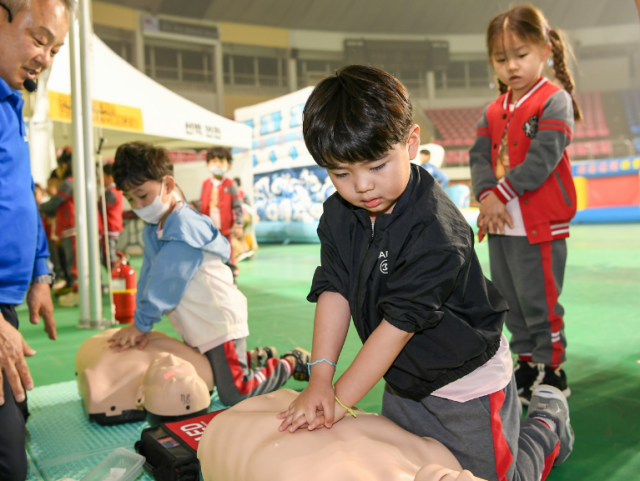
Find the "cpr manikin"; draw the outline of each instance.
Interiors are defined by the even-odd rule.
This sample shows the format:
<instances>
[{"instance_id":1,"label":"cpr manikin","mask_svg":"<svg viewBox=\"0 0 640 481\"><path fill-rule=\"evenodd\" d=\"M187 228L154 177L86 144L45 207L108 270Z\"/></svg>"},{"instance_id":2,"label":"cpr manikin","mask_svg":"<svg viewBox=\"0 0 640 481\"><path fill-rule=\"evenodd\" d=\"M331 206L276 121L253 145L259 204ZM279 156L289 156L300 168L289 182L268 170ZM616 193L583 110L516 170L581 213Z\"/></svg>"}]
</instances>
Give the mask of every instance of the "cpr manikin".
<instances>
[{"instance_id":1,"label":"cpr manikin","mask_svg":"<svg viewBox=\"0 0 640 481\"><path fill-rule=\"evenodd\" d=\"M151 331L148 343L144 350L130 349L120 352L110 349L108 340L117 330L111 329L87 339L78 350L75 363L79 390L89 417L102 424L114 424L145 419L146 414L143 407L140 390L146 373L152 362L162 354L171 354L173 359L166 359L161 362L180 364L183 360L192 367L203 382L208 392L213 391L214 383L211 367L206 357L190 348L182 342L157 331ZM187 404L184 405L171 415L181 415ZM185 373L179 373L177 380L183 378ZM198 406L189 406L193 410Z\"/></svg>"},{"instance_id":2,"label":"cpr manikin","mask_svg":"<svg viewBox=\"0 0 640 481\"><path fill-rule=\"evenodd\" d=\"M245 400L214 418L205 431L198 448L198 456L204 481L255 481L262 480L297 481L301 479L308 481L351 481L355 480L380 481L480 481L468 471L464 471L452 453L439 442L430 438L421 438L406 431L382 416L358 411L357 418L346 417L329 429L323 428L311 432L302 428L294 433L280 432L278 428L281 422L275 415L286 410L298 394L290 390L280 390L269 394Z\"/></svg>"}]
</instances>

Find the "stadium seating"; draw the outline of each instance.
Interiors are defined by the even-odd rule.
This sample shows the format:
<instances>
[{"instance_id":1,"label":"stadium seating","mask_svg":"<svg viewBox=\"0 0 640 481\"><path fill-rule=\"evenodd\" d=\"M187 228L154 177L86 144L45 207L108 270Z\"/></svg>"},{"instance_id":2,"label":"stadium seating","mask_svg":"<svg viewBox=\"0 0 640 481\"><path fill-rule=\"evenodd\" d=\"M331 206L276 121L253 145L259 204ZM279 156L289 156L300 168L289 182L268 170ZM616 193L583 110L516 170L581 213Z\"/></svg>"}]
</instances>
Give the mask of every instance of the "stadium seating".
<instances>
[{"instance_id":1,"label":"stadium seating","mask_svg":"<svg viewBox=\"0 0 640 481\"><path fill-rule=\"evenodd\" d=\"M583 115L583 121L576 123L574 137L578 139L588 139L593 138L606 137L610 135L610 131L607 125L602 99L600 92L588 92L584 93L579 93L575 94L575 98L579 105Z\"/></svg>"},{"instance_id":2,"label":"stadium seating","mask_svg":"<svg viewBox=\"0 0 640 481\"><path fill-rule=\"evenodd\" d=\"M464 165L469 163L469 150L465 149L459 150L446 150L445 153L444 166Z\"/></svg>"},{"instance_id":3,"label":"stadium seating","mask_svg":"<svg viewBox=\"0 0 640 481\"><path fill-rule=\"evenodd\" d=\"M473 144L476 134L476 125L482 114L484 107L479 107L460 108L442 109L429 109L424 111L433 124L437 132L435 143L441 144L445 147L469 147Z\"/></svg>"},{"instance_id":4,"label":"stadium seating","mask_svg":"<svg viewBox=\"0 0 640 481\"><path fill-rule=\"evenodd\" d=\"M610 140L595 140L597 141L577 142L570 144L567 150L570 158L572 159L579 158L592 158L598 156L607 156L612 155L613 151L612 145Z\"/></svg>"}]
</instances>

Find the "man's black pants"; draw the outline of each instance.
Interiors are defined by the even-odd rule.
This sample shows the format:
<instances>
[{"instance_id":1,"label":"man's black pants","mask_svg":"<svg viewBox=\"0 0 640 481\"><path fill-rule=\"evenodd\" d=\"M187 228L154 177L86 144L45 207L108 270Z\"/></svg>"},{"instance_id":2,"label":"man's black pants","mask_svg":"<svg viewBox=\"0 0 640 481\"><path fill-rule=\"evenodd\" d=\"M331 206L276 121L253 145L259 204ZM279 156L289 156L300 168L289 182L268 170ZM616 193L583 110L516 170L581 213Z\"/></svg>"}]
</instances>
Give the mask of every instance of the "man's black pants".
<instances>
[{"instance_id":1,"label":"man's black pants","mask_svg":"<svg viewBox=\"0 0 640 481\"><path fill-rule=\"evenodd\" d=\"M25 423L28 416L27 400L21 403L17 403L3 370L3 386L5 402L0 408L0 481L25 481L27 474L27 458L25 448ZM5 320L18 329L18 319L14 305L0 304L0 309Z\"/></svg>"}]
</instances>

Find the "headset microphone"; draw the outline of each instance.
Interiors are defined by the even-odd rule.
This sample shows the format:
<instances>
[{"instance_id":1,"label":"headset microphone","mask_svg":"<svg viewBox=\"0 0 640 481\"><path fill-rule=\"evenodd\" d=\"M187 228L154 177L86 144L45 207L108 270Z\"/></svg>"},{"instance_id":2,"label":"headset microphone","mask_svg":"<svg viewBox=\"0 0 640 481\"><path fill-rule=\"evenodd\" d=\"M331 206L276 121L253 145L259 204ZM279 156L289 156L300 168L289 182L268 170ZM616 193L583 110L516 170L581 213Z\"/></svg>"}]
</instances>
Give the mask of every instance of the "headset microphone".
<instances>
[{"instance_id":1,"label":"headset microphone","mask_svg":"<svg viewBox=\"0 0 640 481\"><path fill-rule=\"evenodd\" d=\"M37 89L37 84L34 80L30 79L28 79L24 81L23 85L26 90L31 93L36 91Z\"/></svg>"}]
</instances>

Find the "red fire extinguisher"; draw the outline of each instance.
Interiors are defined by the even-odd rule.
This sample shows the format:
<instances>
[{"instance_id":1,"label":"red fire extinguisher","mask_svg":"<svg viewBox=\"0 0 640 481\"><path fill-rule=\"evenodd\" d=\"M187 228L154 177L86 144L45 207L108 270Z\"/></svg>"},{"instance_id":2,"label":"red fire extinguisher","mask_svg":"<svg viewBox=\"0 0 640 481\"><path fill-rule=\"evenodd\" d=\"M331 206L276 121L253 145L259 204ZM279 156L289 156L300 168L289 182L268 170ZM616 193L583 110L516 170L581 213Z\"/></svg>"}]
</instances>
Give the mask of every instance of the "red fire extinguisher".
<instances>
[{"instance_id":1,"label":"red fire extinguisher","mask_svg":"<svg viewBox=\"0 0 640 481\"><path fill-rule=\"evenodd\" d=\"M112 286L113 300L115 308L115 317L119 324L128 323L133 323L136 304L136 295L137 289L136 276L136 272L134 268L127 264L126 256L120 252L117 253L120 257L112 271Z\"/></svg>"}]
</instances>

